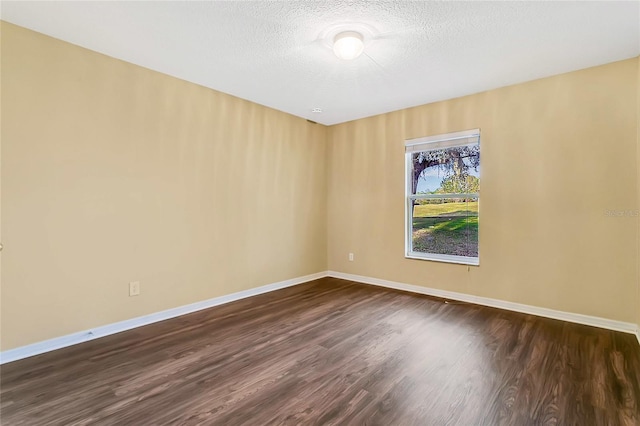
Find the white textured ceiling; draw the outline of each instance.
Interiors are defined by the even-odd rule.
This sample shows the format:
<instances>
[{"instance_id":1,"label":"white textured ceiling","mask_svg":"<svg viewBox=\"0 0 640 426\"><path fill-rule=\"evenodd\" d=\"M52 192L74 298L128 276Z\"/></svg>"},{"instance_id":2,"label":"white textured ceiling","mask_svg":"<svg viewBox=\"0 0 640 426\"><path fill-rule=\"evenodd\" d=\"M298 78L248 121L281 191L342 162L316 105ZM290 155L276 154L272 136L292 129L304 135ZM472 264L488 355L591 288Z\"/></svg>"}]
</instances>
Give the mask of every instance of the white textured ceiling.
<instances>
[{"instance_id":1,"label":"white textured ceiling","mask_svg":"<svg viewBox=\"0 0 640 426\"><path fill-rule=\"evenodd\" d=\"M261 2L23 2L1 1L0 12L3 20L145 67L325 124L333 124L404 108L633 57L640 54L640 2L558 2L371 2L365 1ZM326 38L342 28L359 28L365 35L365 54L353 61L343 61L335 57ZM311 113L312 108L322 108L322 113Z\"/></svg>"}]
</instances>

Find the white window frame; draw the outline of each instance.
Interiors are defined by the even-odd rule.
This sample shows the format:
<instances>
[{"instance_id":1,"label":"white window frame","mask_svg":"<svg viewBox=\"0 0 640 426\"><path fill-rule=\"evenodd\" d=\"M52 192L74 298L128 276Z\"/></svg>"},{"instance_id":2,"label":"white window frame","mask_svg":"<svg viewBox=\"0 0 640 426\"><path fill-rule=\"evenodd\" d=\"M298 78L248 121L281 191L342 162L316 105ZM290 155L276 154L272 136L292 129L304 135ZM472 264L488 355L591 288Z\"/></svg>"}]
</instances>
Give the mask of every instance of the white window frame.
<instances>
[{"instance_id":1,"label":"white window frame","mask_svg":"<svg viewBox=\"0 0 640 426\"><path fill-rule=\"evenodd\" d=\"M473 129L464 131L437 135L407 140L405 142L405 258L479 266L480 253L478 249L478 256L474 257L418 252L412 250L413 234L412 211L412 201L422 199L465 198L478 198L478 218L480 214L480 193L448 194L426 194L416 195L412 194L412 178L413 166L411 157L414 152L418 152L452 147L469 145L475 143L480 144L480 129ZM480 239L480 235L478 231L478 244Z\"/></svg>"}]
</instances>

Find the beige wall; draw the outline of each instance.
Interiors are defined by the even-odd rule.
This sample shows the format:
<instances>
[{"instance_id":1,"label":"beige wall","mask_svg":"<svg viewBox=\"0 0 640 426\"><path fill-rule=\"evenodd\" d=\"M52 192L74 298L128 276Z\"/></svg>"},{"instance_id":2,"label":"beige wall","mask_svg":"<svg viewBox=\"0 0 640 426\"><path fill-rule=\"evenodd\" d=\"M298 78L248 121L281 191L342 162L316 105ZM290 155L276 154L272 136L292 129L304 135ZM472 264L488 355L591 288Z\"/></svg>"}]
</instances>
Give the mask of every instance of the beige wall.
<instances>
[{"instance_id":1,"label":"beige wall","mask_svg":"<svg viewBox=\"0 0 640 426\"><path fill-rule=\"evenodd\" d=\"M640 55L637 59L637 164L637 200L636 207L639 214L637 226L637 250L638 255L637 276L637 305L636 309L637 313L637 318L636 323L639 327L638 332L638 336L640 339Z\"/></svg>"},{"instance_id":2,"label":"beige wall","mask_svg":"<svg viewBox=\"0 0 640 426\"><path fill-rule=\"evenodd\" d=\"M266 284L328 269L619 320L640 323L640 223L637 218L607 218L604 210L637 208L640 204L640 133L640 59L634 59L451 100L364 119L328 128L3 23L1 27L2 199L1 342L2 350ZM482 188L479 268L404 259L404 139L478 127L482 129ZM128 298L128 281L141 280L142 295ZM348 262L347 253L355 252L355 262Z\"/></svg>"},{"instance_id":3,"label":"beige wall","mask_svg":"<svg viewBox=\"0 0 640 426\"><path fill-rule=\"evenodd\" d=\"M2 219L2 350L8 349L86 329L254 287L326 270L326 209L325 128L301 119L99 54L6 23L2 23ZM138 297L128 297L128 281L140 280L142 292Z\"/></svg>"},{"instance_id":4,"label":"beige wall","mask_svg":"<svg viewBox=\"0 0 640 426\"><path fill-rule=\"evenodd\" d=\"M637 306L638 231L636 219L606 217L605 209L633 209L638 205L637 178L637 58L625 61L355 121L331 127L328 131L328 191L329 269L337 271L635 323ZM480 267L471 267L404 258L404 140L419 137L474 128L481 128L482 182L480 212ZM355 261L348 262L348 252L355 252Z\"/></svg>"}]
</instances>

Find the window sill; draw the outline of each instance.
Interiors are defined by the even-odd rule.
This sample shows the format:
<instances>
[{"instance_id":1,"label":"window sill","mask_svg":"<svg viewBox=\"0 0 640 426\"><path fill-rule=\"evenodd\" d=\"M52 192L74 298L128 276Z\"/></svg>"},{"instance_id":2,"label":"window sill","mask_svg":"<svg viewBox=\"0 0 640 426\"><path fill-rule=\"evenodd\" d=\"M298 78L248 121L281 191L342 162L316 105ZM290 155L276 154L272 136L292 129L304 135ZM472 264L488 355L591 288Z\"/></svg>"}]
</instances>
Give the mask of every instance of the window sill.
<instances>
[{"instance_id":1,"label":"window sill","mask_svg":"<svg viewBox=\"0 0 640 426\"><path fill-rule=\"evenodd\" d=\"M469 257L449 255L427 254L413 252L405 254L405 258L419 260L435 261L440 262L458 264L474 266L479 266L479 258L475 257Z\"/></svg>"}]
</instances>

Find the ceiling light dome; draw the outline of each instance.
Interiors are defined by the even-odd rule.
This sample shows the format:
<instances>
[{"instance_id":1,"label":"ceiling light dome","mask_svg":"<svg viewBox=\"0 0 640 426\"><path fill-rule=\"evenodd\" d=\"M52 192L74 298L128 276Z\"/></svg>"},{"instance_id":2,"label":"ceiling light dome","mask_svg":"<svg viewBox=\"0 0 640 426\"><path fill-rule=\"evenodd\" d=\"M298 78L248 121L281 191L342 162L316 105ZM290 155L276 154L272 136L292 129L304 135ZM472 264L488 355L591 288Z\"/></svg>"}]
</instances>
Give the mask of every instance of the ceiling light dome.
<instances>
[{"instance_id":1,"label":"ceiling light dome","mask_svg":"<svg viewBox=\"0 0 640 426\"><path fill-rule=\"evenodd\" d=\"M364 49L363 37L361 33L354 31L345 31L337 34L334 38L333 50L337 57L344 60L351 60L356 58L362 54Z\"/></svg>"}]
</instances>

